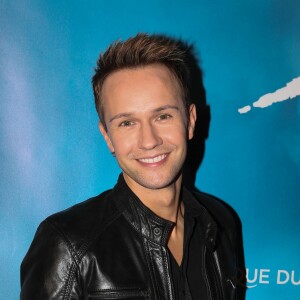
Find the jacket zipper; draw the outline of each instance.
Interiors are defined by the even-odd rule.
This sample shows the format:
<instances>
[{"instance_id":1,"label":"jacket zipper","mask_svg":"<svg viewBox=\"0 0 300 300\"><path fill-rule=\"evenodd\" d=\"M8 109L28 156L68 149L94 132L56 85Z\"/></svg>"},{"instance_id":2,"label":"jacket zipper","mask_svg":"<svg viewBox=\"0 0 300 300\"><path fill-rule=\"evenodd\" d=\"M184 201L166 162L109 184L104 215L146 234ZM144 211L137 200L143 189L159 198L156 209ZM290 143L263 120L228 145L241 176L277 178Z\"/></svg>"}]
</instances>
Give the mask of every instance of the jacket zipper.
<instances>
[{"instance_id":1,"label":"jacket zipper","mask_svg":"<svg viewBox=\"0 0 300 300\"><path fill-rule=\"evenodd\" d=\"M221 299L225 299L224 296L224 287L222 279L221 270L219 261L218 256L216 251L214 251L213 254L213 256L215 264L215 268L217 269L219 284L220 289Z\"/></svg>"},{"instance_id":2,"label":"jacket zipper","mask_svg":"<svg viewBox=\"0 0 300 300\"><path fill-rule=\"evenodd\" d=\"M143 299L150 300L150 290L117 290L119 291L111 290L103 290L101 291L96 291L89 294L89 298L94 299L92 298L99 299L133 299L138 298Z\"/></svg>"},{"instance_id":3,"label":"jacket zipper","mask_svg":"<svg viewBox=\"0 0 300 300\"><path fill-rule=\"evenodd\" d=\"M204 253L205 278L207 283L208 289L208 295L210 299L211 300L225 300L224 296L222 284L221 273L220 267L218 259L216 252L212 253L208 253L207 249L205 246ZM207 269L210 268L210 271Z\"/></svg>"}]
</instances>

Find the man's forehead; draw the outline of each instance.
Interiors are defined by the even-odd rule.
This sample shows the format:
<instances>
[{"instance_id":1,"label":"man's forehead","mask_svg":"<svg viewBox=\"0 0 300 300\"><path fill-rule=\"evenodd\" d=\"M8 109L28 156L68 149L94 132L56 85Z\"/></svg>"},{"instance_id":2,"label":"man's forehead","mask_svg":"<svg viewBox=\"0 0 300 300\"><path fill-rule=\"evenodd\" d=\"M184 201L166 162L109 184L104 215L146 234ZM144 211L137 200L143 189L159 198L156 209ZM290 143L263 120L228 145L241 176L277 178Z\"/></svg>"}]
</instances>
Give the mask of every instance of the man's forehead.
<instances>
[{"instance_id":1,"label":"man's forehead","mask_svg":"<svg viewBox=\"0 0 300 300\"><path fill-rule=\"evenodd\" d=\"M105 90L113 88L117 86L126 81L130 81L134 77L138 79L144 78L147 79L151 77L155 78L165 84L173 84L177 88L181 88L179 81L176 77L165 65L161 64L150 64L150 65L134 67L132 68L124 68L113 72L104 80L102 90L105 94ZM140 84L142 82L137 82Z\"/></svg>"},{"instance_id":2,"label":"man's forehead","mask_svg":"<svg viewBox=\"0 0 300 300\"><path fill-rule=\"evenodd\" d=\"M102 96L104 100L107 98L111 98L115 96L119 98L126 98L127 95L132 96L136 96L137 93L142 96L146 94L155 96L164 94L177 95L180 91L180 87L177 81L174 76L167 68L160 65L149 65L151 66L142 67L131 69L123 69L115 72L105 79L102 90Z\"/></svg>"}]
</instances>

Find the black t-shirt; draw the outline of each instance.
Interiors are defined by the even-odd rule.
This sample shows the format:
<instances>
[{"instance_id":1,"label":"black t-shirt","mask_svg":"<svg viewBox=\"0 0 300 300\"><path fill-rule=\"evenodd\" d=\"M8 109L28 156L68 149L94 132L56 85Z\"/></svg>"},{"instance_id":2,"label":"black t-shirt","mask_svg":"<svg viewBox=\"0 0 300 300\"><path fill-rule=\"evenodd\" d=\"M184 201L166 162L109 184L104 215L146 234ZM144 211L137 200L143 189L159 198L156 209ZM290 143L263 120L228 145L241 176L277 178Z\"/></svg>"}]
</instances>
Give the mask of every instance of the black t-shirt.
<instances>
[{"instance_id":1,"label":"black t-shirt","mask_svg":"<svg viewBox=\"0 0 300 300\"><path fill-rule=\"evenodd\" d=\"M205 270L203 264L204 250L205 252L204 240L201 233L202 231L201 224L197 224L197 219L194 218L187 213L184 214L184 251L181 265L179 266L169 250L170 257L172 278L174 287L175 297L176 300L207 300L209 299L208 295Z\"/></svg>"}]
</instances>

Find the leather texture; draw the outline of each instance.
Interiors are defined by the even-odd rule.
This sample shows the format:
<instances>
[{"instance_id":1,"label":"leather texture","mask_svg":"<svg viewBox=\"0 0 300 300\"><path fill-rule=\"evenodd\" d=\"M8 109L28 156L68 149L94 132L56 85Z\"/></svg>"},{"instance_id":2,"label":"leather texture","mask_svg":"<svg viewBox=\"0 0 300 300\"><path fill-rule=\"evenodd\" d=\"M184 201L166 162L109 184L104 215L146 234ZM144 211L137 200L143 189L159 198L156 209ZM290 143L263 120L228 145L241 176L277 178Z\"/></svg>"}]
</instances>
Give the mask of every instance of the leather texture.
<instances>
[{"instance_id":1,"label":"leather texture","mask_svg":"<svg viewBox=\"0 0 300 300\"><path fill-rule=\"evenodd\" d=\"M141 202L127 186L121 174L118 181L114 188L86 201L76 205L62 212L52 215L40 224L30 248L21 265L21 300L76 299L132 299L175 300L170 273L170 260L167 248L167 241L174 224L157 216L145 206ZM198 219L203 237L205 239L204 272L208 289L212 300L225 300L240 299L237 292L236 279L238 275L237 237L235 220L228 209L214 199L200 193L194 195L183 188L182 196L186 210Z\"/></svg>"}]
</instances>

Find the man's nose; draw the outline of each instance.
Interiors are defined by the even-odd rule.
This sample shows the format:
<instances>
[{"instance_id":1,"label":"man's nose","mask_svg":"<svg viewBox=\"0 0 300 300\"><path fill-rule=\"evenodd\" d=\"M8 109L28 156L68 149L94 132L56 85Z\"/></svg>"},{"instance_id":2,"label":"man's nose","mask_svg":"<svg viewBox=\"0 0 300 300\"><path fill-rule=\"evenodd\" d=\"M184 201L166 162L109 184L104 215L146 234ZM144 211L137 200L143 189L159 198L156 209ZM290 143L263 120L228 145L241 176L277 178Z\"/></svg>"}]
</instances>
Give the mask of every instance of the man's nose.
<instances>
[{"instance_id":1,"label":"man's nose","mask_svg":"<svg viewBox=\"0 0 300 300\"><path fill-rule=\"evenodd\" d=\"M149 150L153 149L159 145L161 145L163 142L162 138L159 136L158 129L154 127L155 126L150 123L143 123L140 129L140 135L139 139L140 141L139 145L141 149L144 149Z\"/></svg>"}]
</instances>

